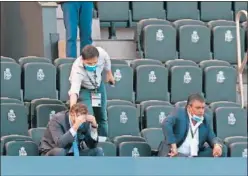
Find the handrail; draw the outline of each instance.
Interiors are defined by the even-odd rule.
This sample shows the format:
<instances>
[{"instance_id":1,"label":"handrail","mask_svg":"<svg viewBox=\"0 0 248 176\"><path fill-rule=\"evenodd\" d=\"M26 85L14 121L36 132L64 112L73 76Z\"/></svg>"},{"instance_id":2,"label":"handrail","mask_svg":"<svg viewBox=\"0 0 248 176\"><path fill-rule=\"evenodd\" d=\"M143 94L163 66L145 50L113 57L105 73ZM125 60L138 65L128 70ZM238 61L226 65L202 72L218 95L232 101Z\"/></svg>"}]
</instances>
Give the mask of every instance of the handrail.
<instances>
[{"instance_id":1,"label":"handrail","mask_svg":"<svg viewBox=\"0 0 248 176\"><path fill-rule=\"evenodd\" d=\"M242 74L244 69L247 62L247 57L245 54L243 61L241 59L241 50L240 33L240 18L242 14L246 16L246 20L248 21L248 17L247 12L248 11L242 10L236 14L236 31L237 49L237 68L239 84L239 91L241 99L241 105L243 109L244 107L244 94L243 79Z\"/></svg>"}]
</instances>

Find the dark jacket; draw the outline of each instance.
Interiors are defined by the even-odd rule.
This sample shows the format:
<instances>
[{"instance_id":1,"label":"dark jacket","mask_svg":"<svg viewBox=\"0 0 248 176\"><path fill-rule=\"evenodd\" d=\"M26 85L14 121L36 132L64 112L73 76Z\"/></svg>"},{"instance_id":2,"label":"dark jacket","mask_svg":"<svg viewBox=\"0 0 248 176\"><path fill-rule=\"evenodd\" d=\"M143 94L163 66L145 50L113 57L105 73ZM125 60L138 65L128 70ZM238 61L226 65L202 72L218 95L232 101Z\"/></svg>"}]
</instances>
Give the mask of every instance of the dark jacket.
<instances>
[{"instance_id":1,"label":"dark jacket","mask_svg":"<svg viewBox=\"0 0 248 176\"><path fill-rule=\"evenodd\" d=\"M164 144L162 145L169 145L174 143L178 145L176 146L179 148L185 140L187 136L189 128L189 117L186 108L180 108L182 107L178 108L175 108L171 114L166 118L164 120L162 123L162 128L165 138ZM204 143L206 142L212 147L217 143L222 145L222 143L220 139L216 137L210 124L210 119L208 116L204 115L204 119L202 124L199 127L199 151L202 151L204 148ZM160 150L162 150L161 147Z\"/></svg>"},{"instance_id":2,"label":"dark jacket","mask_svg":"<svg viewBox=\"0 0 248 176\"><path fill-rule=\"evenodd\" d=\"M39 147L39 152L44 154L54 148L62 148L66 149L67 153L68 153L71 147L74 140L74 138L69 130L70 130L69 115L68 111L63 111L54 115L52 119L49 122L46 130L43 137L42 138ZM97 146L98 140L98 138L96 142L95 140L91 138L90 131L90 125L87 121L83 129L78 129L77 134L79 149L84 149L84 148L81 142L84 141L88 148L94 148Z\"/></svg>"}]
</instances>

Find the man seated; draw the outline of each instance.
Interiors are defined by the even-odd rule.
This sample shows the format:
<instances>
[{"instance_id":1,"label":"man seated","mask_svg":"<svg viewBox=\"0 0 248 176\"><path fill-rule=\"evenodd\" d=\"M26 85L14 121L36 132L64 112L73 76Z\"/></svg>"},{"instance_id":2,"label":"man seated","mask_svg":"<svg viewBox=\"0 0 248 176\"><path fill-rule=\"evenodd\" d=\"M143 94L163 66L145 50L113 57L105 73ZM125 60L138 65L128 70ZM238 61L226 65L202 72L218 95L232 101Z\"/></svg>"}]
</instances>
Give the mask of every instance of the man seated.
<instances>
[{"instance_id":1,"label":"man seated","mask_svg":"<svg viewBox=\"0 0 248 176\"><path fill-rule=\"evenodd\" d=\"M209 157L213 156L215 157L226 156L227 152L227 148L221 141L219 138L217 138L212 129L210 123L210 118L204 114L205 110L205 101L203 97L199 94L194 94L188 97L187 104L185 108L177 108L166 118L164 120L162 124L163 134L164 132L165 140L161 144L159 148L159 156L167 156L174 157L178 156L189 157ZM211 147L205 145L206 141Z\"/></svg>"},{"instance_id":2,"label":"man seated","mask_svg":"<svg viewBox=\"0 0 248 176\"><path fill-rule=\"evenodd\" d=\"M78 103L72 106L69 111L63 111L55 114L49 122L46 130L42 139L40 143L39 148L40 155L45 156L103 156L104 154L102 148L97 148L98 140L98 135L97 131L98 125L96 122L95 117L91 115L88 115L88 111L86 106L82 104Z\"/></svg>"}]
</instances>

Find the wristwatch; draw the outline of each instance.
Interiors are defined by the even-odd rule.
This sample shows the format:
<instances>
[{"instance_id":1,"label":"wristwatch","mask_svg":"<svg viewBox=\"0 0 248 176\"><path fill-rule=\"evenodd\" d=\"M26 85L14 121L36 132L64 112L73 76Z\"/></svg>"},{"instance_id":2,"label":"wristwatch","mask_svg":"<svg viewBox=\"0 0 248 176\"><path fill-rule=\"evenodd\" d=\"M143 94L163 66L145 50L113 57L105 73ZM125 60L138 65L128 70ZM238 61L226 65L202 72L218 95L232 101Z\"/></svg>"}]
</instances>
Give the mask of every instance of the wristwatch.
<instances>
[{"instance_id":1,"label":"wristwatch","mask_svg":"<svg viewBox=\"0 0 248 176\"><path fill-rule=\"evenodd\" d=\"M93 126L92 124L92 128L98 128L98 124L95 125L97 126Z\"/></svg>"}]
</instances>

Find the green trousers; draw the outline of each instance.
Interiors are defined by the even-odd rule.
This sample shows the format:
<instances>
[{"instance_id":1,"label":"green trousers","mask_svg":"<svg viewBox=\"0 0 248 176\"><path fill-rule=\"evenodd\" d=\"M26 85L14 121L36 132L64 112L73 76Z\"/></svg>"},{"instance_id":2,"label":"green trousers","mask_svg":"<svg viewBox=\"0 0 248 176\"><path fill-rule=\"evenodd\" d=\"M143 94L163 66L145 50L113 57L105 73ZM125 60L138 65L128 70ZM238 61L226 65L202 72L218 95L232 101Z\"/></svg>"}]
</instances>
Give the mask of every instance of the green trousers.
<instances>
[{"instance_id":1,"label":"green trousers","mask_svg":"<svg viewBox=\"0 0 248 176\"><path fill-rule=\"evenodd\" d=\"M98 93L101 93L101 107L92 107L91 94L92 91L93 93L93 90L85 89L82 88L79 94L79 98L78 102L80 102L84 104L88 107L88 110L89 114L95 116L98 124L98 132L99 136L106 136L107 138L108 132L108 128L107 111L106 112L107 104L107 98L105 86L103 82L102 82L100 86L97 90Z\"/></svg>"}]
</instances>

